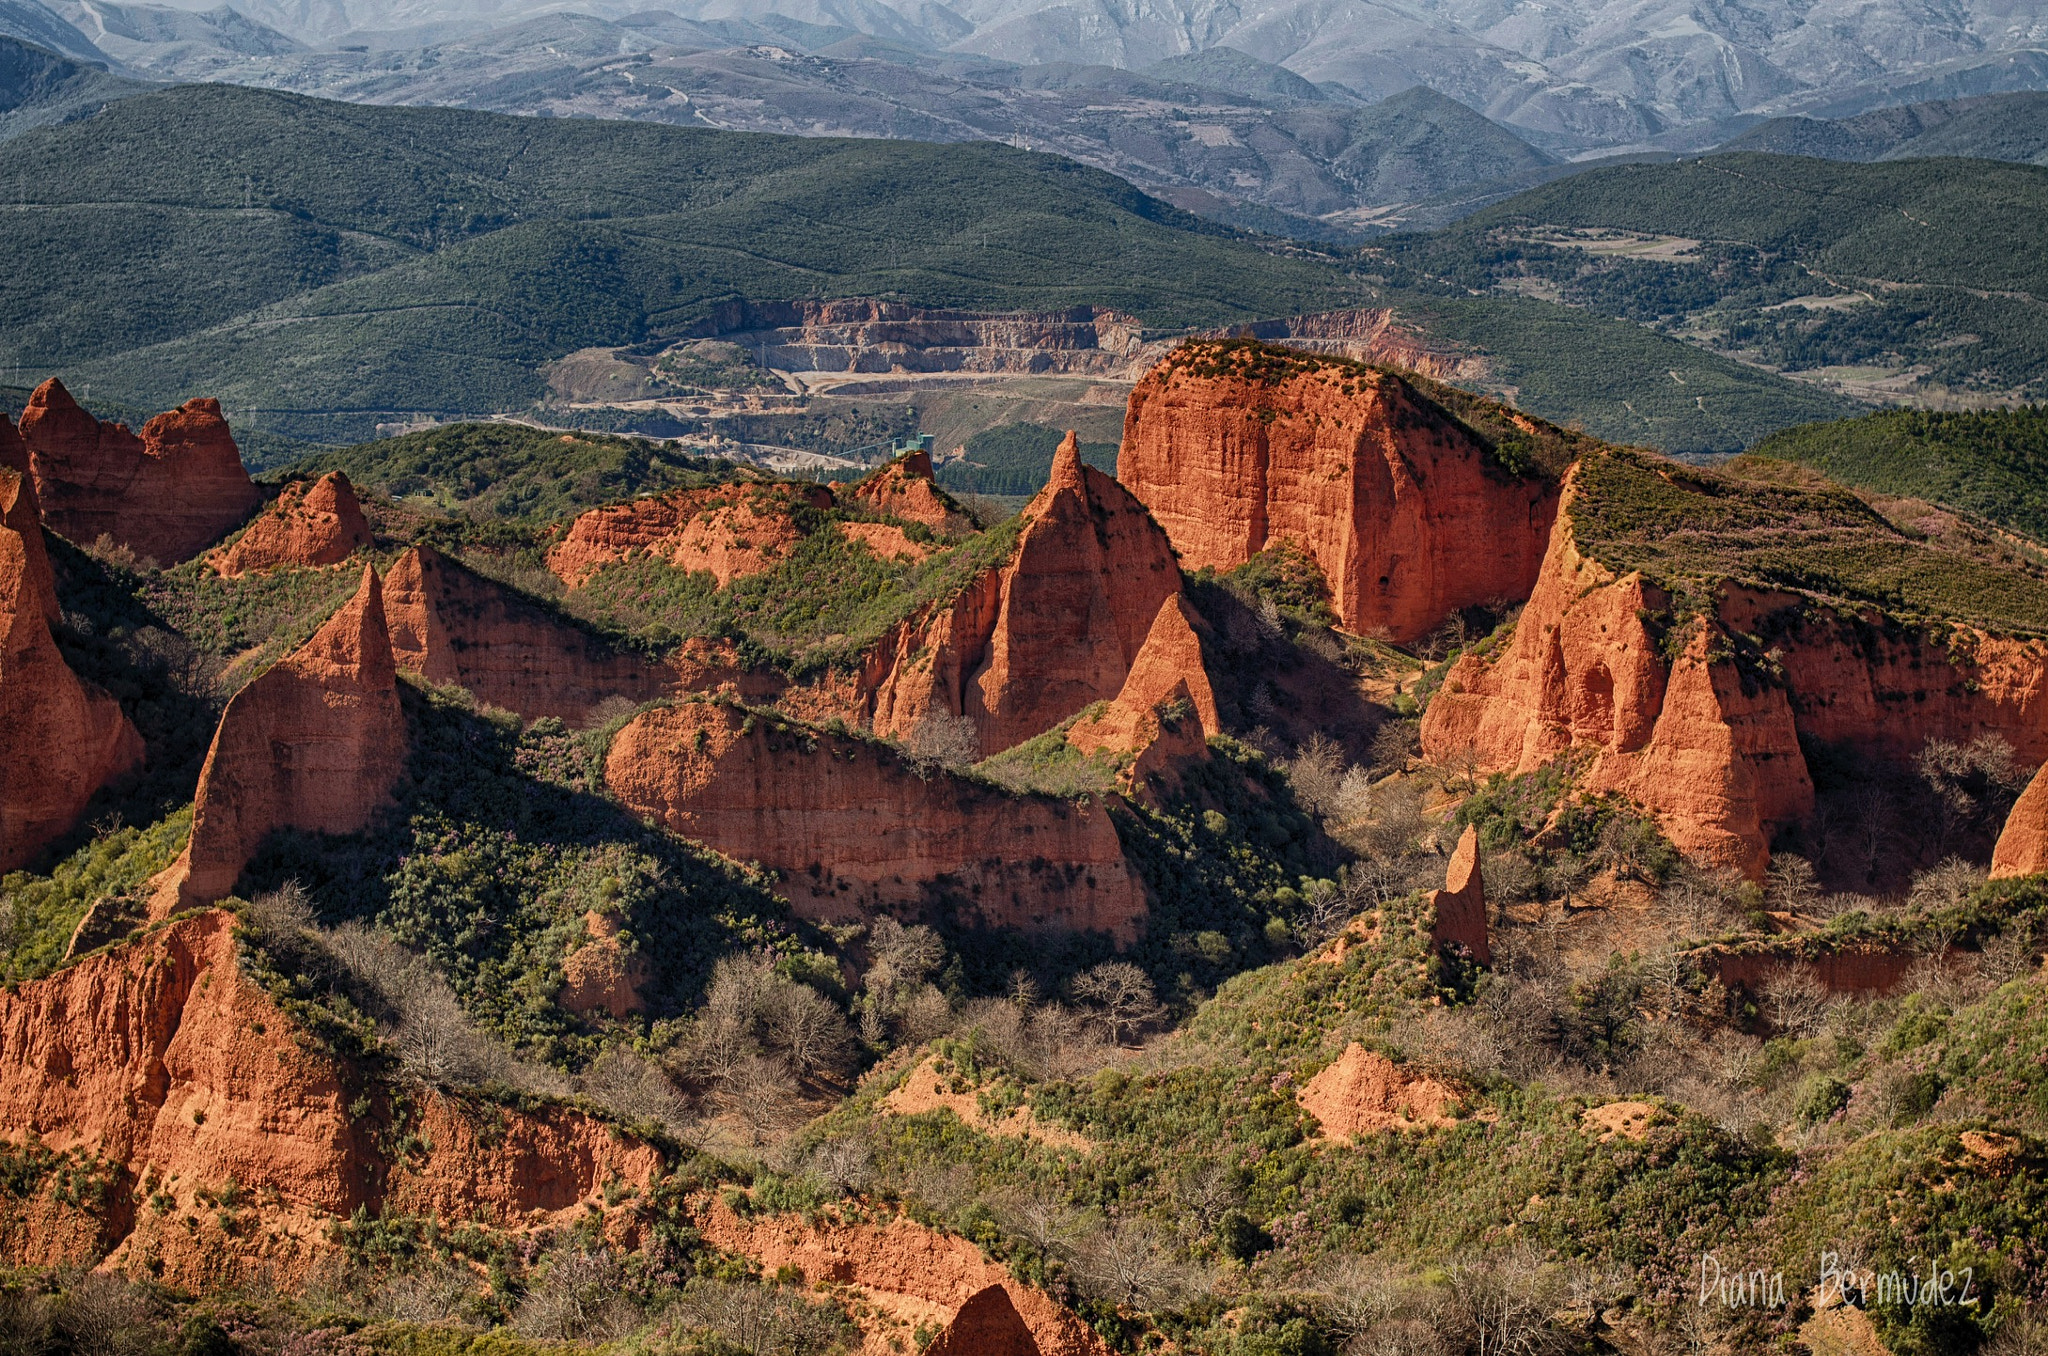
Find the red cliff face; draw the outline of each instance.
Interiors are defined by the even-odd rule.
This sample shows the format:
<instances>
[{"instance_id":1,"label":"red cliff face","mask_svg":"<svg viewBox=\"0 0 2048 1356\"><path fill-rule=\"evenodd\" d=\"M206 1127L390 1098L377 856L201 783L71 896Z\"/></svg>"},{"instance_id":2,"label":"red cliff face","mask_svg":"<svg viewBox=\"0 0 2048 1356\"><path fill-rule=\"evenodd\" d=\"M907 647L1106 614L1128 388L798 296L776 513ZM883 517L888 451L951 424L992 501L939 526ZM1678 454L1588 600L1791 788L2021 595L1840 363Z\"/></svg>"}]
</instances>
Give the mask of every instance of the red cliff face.
<instances>
[{"instance_id":1,"label":"red cliff face","mask_svg":"<svg viewBox=\"0 0 2048 1356\"><path fill-rule=\"evenodd\" d=\"M1426 634L1454 609L1495 599L1526 597L1537 576L1557 504L1554 485L1503 471L1468 430L1403 379L1388 373L1307 359L1290 362L1283 376L1266 376L1243 360L1196 368L1190 349L1178 353L1141 380L1129 399L1118 478L1152 510L1187 568L1234 569L1270 545L1289 541L1312 555L1327 579L1339 618L1348 629L1407 642Z\"/></svg>"},{"instance_id":2,"label":"red cliff face","mask_svg":"<svg viewBox=\"0 0 2048 1356\"><path fill-rule=\"evenodd\" d=\"M1171 775L1172 765L1184 758L1204 756L1208 737L1222 732L1220 717L1184 594L1176 592L1164 601L1117 697L1100 712L1073 724L1066 733L1069 742L1086 754L1104 750L1137 755L1125 780L1126 789L1139 792L1154 776ZM1165 714L1183 704L1184 712L1176 721Z\"/></svg>"},{"instance_id":3,"label":"red cliff face","mask_svg":"<svg viewBox=\"0 0 2048 1356\"><path fill-rule=\"evenodd\" d=\"M291 1020L237 971L231 914L212 910L0 995L0 1137L17 1142L33 1134L52 1150L97 1156L112 1179L109 1201L97 1218L64 1204L48 1185L26 1202L4 1249L9 1262L95 1264L105 1255L116 1269L198 1291L264 1276L289 1285L338 1252L331 1230L357 1208L434 1214L451 1223L478 1215L508 1229L577 1224L611 1177L643 1184L661 1167L655 1152L568 1109L504 1113L505 1140L485 1151L463 1112L430 1092L418 1103L417 1152L395 1162L382 1157L383 1121L350 1108L362 1089L358 1075L292 1037ZM243 1201L229 1211L210 1207L198 1197L232 1181L243 1187ZM232 1231L221 1226L228 1213L242 1216Z\"/></svg>"},{"instance_id":4,"label":"red cliff face","mask_svg":"<svg viewBox=\"0 0 2048 1356\"><path fill-rule=\"evenodd\" d=\"M67 665L49 629L60 613L30 482L17 470L0 466L0 870L13 870L75 825L92 795L109 780L141 764L144 750L139 736L112 697L79 679Z\"/></svg>"},{"instance_id":5,"label":"red cliff face","mask_svg":"<svg viewBox=\"0 0 2048 1356\"><path fill-rule=\"evenodd\" d=\"M240 690L227 706L200 774L191 837L184 859L154 886L151 916L220 899L232 891L242 869L270 831L289 827L339 834L361 831L387 799L404 766L407 745L379 579L367 566L358 592L300 648Z\"/></svg>"},{"instance_id":6,"label":"red cliff face","mask_svg":"<svg viewBox=\"0 0 2048 1356\"><path fill-rule=\"evenodd\" d=\"M547 564L570 587L579 587L603 566L641 552L685 571L711 571L722 588L737 578L770 570L803 535L792 511L798 507L829 508L833 502L830 489L818 485L742 484L670 492L588 511L574 521L564 539L549 552Z\"/></svg>"},{"instance_id":7,"label":"red cliff face","mask_svg":"<svg viewBox=\"0 0 2048 1356\"><path fill-rule=\"evenodd\" d=\"M209 563L224 577L288 566L321 566L337 564L371 542L371 532L350 482L342 472L330 472L315 482L296 481L285 487L272 507L253 520L235 542L209 555Z\"/></svg>"},{"instance_id":8,"label":"red cliff face","mask_svg":"<svg viewBox=\"0 0 2048 1356\"><path fill-rule=\"evenodd\" d=\"M2048 871L2048 767L2044 767L2031 781L2010 812L1994 849L1990 872L1991 879L1999 879L2037 874Z\"/></svg>"},{"instance_id":9,"label":"red cliff face","mask_svg":"<svg viewBox=\"0 0 2048 1356\"><path fill-rule=\"evenodd\" d=\"M922 524L943 537L959 537L972 530L973 524L966 514L950 504L936 485L930 455L923 451L914 451L869 475L853 487L850 494L855 503L908 522Z\"/></svg>"},{"instance_id":10,"label":"red cliff face","mask_svg":"<svg viewBox=\"0 0 2048 1356\"><path fill-rule=\"evenodd\" d=\"M731 705L698 700L645 712L619 732L606 759L606 786L623 805L734 858L758 861L783 875L782 887L801 912L821 919L861 919L892 908L913 910L948 899L991 926L1101 930L1128 939L1146 908L1142 888L1129 871L1106 807L1014 795L940 771L915 768L886 746L773 720Z\"/></svg>"},{"instance_id":11,"label":"red cliff face","mask_svg":"<svg viewBox=\"0 0 2048 1356\"><path fill-rule=\"evenodd\" d=\"M483 701L531 719L551 715L580 725L607 699L623 698L637 704L671 692L681 681L675 668L614 651L586 631L557 619L541 606L427 547L414 547L394 562L381 587L395 664L437 683L462 685Z\"/></svg>"},{"instance_id":12,"label":"red cliff face","mask_svg":"<svg viewBox=\"0 0 2048 1356\"><path fill-rule=\"evenodd\" d=\"M261 501L261 493L249 479L217 401L198 398L146 422L139 437L120 424L101 423L78 406L54 377L33 392L19 426L47 523L73 541L89 544L104 535L142 555L167 563L187 560L243 522Z\"/></svg>"},{"instance_id":13,"label":"red cliff face","mask_svg":"<svg viewBox=\"0 0 2048 1356\"><path fill-rule=\"evenodd\" d=\"M871 650L856 683L855 714L881 735L909 735L929 714L965 715L975 723L984 754L1006 749L1119 692L1166 599L1179 591L1180 573L1165 535L1141 505L1111 478L1080 462L1075 436L1070 432L1055 456L1051 479L1023 512L1024 523L1009 561L974 578L952 599L907 621Z\"/></svg>"}]
</instances>

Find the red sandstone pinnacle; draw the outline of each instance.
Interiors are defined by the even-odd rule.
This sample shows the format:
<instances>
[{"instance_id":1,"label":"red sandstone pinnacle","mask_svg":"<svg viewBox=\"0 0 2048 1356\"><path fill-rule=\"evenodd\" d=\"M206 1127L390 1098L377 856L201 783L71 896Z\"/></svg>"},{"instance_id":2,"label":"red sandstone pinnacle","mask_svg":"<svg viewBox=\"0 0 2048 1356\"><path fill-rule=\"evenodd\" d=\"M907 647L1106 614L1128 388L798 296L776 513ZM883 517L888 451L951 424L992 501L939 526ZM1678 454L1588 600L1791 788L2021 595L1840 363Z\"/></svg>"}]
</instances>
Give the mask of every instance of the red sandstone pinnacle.
<instances>
[{"instance_id":1,"label":"red sandstone pinnacle","mask_svg":"<svg viewBox=\"0 0 2048 1356\"><path fill-rule=\"evenodd\" d=\"M1448 864L1445 888L1431 892L1430 902L1435 911L1433 939L1439 947L1449 943L1463 944L1481 965L1491 965L1486 903L1476 828L1467 824Z\"/></svg>"},{"instance_id":2,"label":"red sandstone pinnacle","mask_svg":"<svg viewBox=\"0 0 2048 1356\"><path fill-rule=\"evenodd\" d=\"M962 536L974 529L970 518L948 503L936 485L929 453L918 449L869 474L851 489L853 501L902 520L922 524L944 537Z\"/></svg>"},{"instance_id":3,"label":"red sandstone pinnacle","mask_svg":"<svg viewBox=\"0 0 2048 1356\"><path fill-rule=\"evenodd\" d=\"M145 753L140 737L113 697L78 678L66 663L49 629L60 613L30 482L16 469L0 467L0 870L16 869L76 824L92 795L109 781L141 764Z\"/></svg>"},{"instance_id":4,"label":"red sandstone pinnacle","mask_svg":"<svg viewBox=\"0 0 2048 1356\"><path fill-rule=\"evenodd\" d=\"M151 916L214 901L230 893L251 856L272 830L289 827L338 834L358 832L387 800L405 762L406 738L379 579L367 566L358 592L301 647L240 690L226 708L199 777L190 843L180 863L152 884Z\"/></svg>"},{"instance_id":5,"label":"red sandstone pinnacle","mask_svg":"<svg viewBox=\"0 0 2048 1356\"><path fill-rule=\"evenodd\" d=\"M1524 598L1536 579L1557 503L1556 487L1536 478L1515 478L1497 468L1469 432L1407 382L1389 373L1334 367L1304 370L1271 385L1237 375L1201 377L1168 359L1139 382L1130 397L1118 467L1119 479L1152 510L1187 568L1233 569L1276 542L1293 542L1314 558L1328 581L1337 614L1346 628L1406 642L1426 634L1454 609L1498 598Z\"/></svg>"},{"instance_id":6,"label":"red sandstone pinnacle","mask_svg":"<svg viewBox=\"0 0 2048 1356\"><path fill-rule=\"evenodd\" d=\"M1207 737L1221 732L1220 719L1184 593L1177 592L1165 599L1117 697L1099 714L1076 722L1067 732L1068 741L1086 754L1104 750L1138 754L1125 784L1134 792L1180 759L1205 755ZM1164 728L1159 709L1173 702L1186 702L1189 713L1176 731Z\"/></svg>"},{"instance_id":7,"label":"red sandstone pinnacle","mask_svg":"<svg viewBox=\"0 0 2048 1356\"><path fill-rule=\"evenodd\" d=\"M429 547L412 547L393 564L381 587L395 664L435 683L463 685L481 700L531 719L552 715L580 725L605 701L620 697L637 705L667 694L683 682L676 668L612 650L595 636L550 614L546 609Z\"/></svg>"},{"instance_id":8,"label":"red sandstone pinnacle","mask_svg":"<svg viewBox=\"0 0 2048 1356\"><path fill-rule=\"evenodd\" d=\"M1994 849L1990 872L1991 879L1999 879L2038 874L2048 870L2048 766L2034 776L2012 808Z\"/></svg>"},{"instance_id":9,"label":"red sandstone pinnacle","mask_svg":"<svg viewBox=\"0 0 2048 1356\"><path fill-rule=\"evenodd\" d=\"M235 443L215 399L196 399L146 422L139 437L122 425L99 422L77 404L54 377L33 392L19 426L47 524L70 539L89 545L103 535L139 554L168 563L191 558L248 517L262 499L243 466Z\"/></svg>"},{"instance_id":10,"label":"red sandstone pinnacle","mask_svg":"<svg viewBox=\"0 0 2048 1356\"><path fill-rule=\"evenodd\" d=\"M644 1185L662 1169L654 1149L568 1107L502 1111L487 1133L467 1110L430 1091L415 1092L414 1150L388 1160L373 1118L350 1108L364 1090L361 1078L295 1035L291 1020L237 966L233 914L210 909L0 994L0 1139L92 1154L120 1181L151 1181L178 1203L175 1211L129 1208L123 1195L95 1221L51 1193L12 1202L0 1257L10 1264L95 1266L122 1271L196 1292L246 1281L295 1285L319 1265L341 1261L334 1226L356 1210L432 1216L450 1224L475 1218L509 1230L577 1228L601 1214L608 1182ZM197 1193L231 1180L244 1187L243 1226L224 1232Z\"/></svg>"},{"instance_id":11,"label":"red sandstone pinnacle","mask_svg":"<svg viewBox=\"0 0 2048 1356\"><path fill-rule=\"evenodd\" d=\"M224 577L288 566L323 566L337 564L371 542L371 531L345 473L328 472L316 482L297 481L285 486L272 508L256 517L233 543L208 555L209 564Z\"/></svg>"},{"instance_id":12,"label":"red sandstone pinnacle","mask_svg":"<svg viewBox=\"0 0 2048 1356\"><path fill-rule=\"evenodd\" d=\"M824 920L864 919L888 910L915 910L948 894L989 925L1104 931L1129 940L1146 908L1142 886L1130 872L1106 806L1013 795L949 773L914 767L885 745L780 721L724 703L695 700L642 713L617 734L607 756L605 778L611 794L627 808L738 859L758 861L782 874L782 888L801 913Z\"/></svg>"}]
</instances>

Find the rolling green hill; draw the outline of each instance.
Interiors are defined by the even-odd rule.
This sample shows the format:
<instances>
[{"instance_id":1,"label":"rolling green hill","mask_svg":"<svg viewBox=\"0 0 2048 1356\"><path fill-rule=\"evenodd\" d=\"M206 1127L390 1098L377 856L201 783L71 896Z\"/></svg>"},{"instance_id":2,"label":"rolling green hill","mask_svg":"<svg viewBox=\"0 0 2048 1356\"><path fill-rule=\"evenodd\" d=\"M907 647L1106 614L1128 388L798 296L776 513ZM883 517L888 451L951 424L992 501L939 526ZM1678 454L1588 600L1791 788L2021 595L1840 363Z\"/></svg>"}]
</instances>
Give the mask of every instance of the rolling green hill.
<instances>
[{"instance_id":1,"label":"rolling green hill","mask_svg":"<svg viewBox=\"0 0 2048 1356\"><path fill-rule=\"evenodd\" d=\"M1970 99L1944 100L1879 109L1843 119L1778 118L1759 125L1721 148L1728 151L1753 151L1859 161L1958 156L2039 164L2048 162L2048 92L2023 92Z\"/></svg>"},{"instance_id":2,"label":"rolling green hill","mask_svg":"<svg viewBox=\"0 0 2048 1356\"><path fill-rule=\"evenodd\" d=\"M1849 486L1940 502L2048 542L2048 405L2014 409L1972 412L1888 411L1849 420L1805 425L1782 431L1760 442L1753 451L1758 456L1804 463Z\"/></svg>"},{"instance_id":3,"label":"rolling green hill","mask_svg":"<svg viewBox=\"0 0 2048 1356\"><path fill-rule=\"evenodd\" d=\"M1628 165L1594 171L1519 194L1435 235L1395 239L1366 252L1391 282L1465 295L1473 291L1542 296L1649 326L1788 372L1840 369L1845 380L1888 378L1940 387L2024 393L2048 390L2048 168L1976 160L1936 159L1860 164L1794 157L1728 154L1659 165Z\"/></svg>"},{"instance_id":4,"label":"rolling green hill","mask_svg":"<svg viewBox=\"0 0 2048 1356\"><path fill-rule=\"evenodd\" d=\"M121 101L88 119L31 133L0 146L0 180L15 187L0 240L0 319L22 367L58 371L144 405L206 389L246 418L320 434L332 412L495 410L527 404L540 390L535 365L582 346L627 343L681 331L730 297L895 296L935 305L1048 308L1088 302L1119 307L1160 325L1207 323L1344 304L1357 290L1332 268L1274 255L1223 234L1099 171L1001 146L781 137L615 122L510 118L455 110L353 106L230 86L191 86Z\"/></svg>"}]
</instances>

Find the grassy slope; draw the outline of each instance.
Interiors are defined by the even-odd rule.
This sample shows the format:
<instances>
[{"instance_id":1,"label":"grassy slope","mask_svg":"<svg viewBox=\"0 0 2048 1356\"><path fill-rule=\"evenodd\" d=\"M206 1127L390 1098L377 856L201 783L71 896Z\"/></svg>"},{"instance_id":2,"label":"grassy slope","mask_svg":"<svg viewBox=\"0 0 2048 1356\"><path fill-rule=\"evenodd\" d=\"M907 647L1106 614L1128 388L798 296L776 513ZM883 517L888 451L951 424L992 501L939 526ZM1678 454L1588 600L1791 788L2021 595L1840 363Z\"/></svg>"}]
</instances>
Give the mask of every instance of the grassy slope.
<instances>
[{"instance_id":1,"label":"grassy slope","mask_svg":"<svg viewBox=\"0 0 2048 1356\"><path fill-rule=\"evenodd\" d=\"M218 391L236 410L487 408L526 402L541 389L533 365L566 351L684 330L722 299L885 294L943 306L1052 307L1088 302L1127 308L1158 324L1198 323L1341 304L1351 289L1334 271L1232 240L1101 172L1004 147L782 137L615 122L519 119L455 110L352 106L251 89L197 85L123 101L84 121L32 133L0 147L0 177L22 187L0 254L0 310L28 366L63 365L152 401L196 387Z\"/></svg>"},{"instance_id":2,"label":"grassy slope","mask_svg":"<svg viewBox=\"0 0 2048 1356\"><path fill-rule=\"evenodd\" d=\"M1807 425L1781 431L1756 445L1755 455L1804 463L1843 483L1888 494L1912 496L1940 502L2048 541L2048 407L2035 406L2016 409L1970 412L1889 411L1851 420Z\"/></svg>"}]
</instances>

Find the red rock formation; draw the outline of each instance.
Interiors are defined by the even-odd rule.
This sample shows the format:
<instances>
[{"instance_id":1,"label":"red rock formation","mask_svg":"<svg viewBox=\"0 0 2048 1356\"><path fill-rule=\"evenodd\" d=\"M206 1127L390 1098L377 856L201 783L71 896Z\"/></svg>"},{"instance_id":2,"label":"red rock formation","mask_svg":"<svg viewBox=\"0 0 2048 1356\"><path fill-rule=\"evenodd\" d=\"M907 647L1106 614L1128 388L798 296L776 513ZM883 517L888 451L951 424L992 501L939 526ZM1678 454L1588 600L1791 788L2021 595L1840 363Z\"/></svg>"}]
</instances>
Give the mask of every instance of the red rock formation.
<instances>
[{"instance_id":1,"label":"red rock formation","mask_svg":"<svg viewBox=\"0 0 2048 1356\"><path fill-rule=\"evenodd\" d=\"M1297 1103L1317 1120L1321 1138L1352 1141L1387 1131L1428 1129L1451 1125L1460 1100L1455 1088L1399 1065L1354 1041L1333 1062L1304 1084L1297 1094Z\"/></svg>"},{"instance_id":2,"label":"red rock formation","mask_svg":"<svg viewBox=\"0 0 2048 1356\"><path fill-rule=\"evenodd\" d=\"M1010 561L974 577L953 599L928 608L898 627L869 651L851 697L852 715L882 735L907 736L932 714L966 716L975 723L984 755L1008 748L1119 692L1165 600L1179 590L1180 574L1165 536L1139 503L1111 478L1080 462L1075 435L1070 432L1055 456L1050 482L1028 505Z\"/></svg>"},{"instance_id":3,"label":"red rock formation","mask_svg":"<svg viewBox=\"0 0 2048 1356\"><path fill-rule=\"evenodd\" d=\"M191 558L247 518L263 498L244 468L217 400L196 399L146 422L139 438L121 424L102 423L80 408L54 377L33 392L20 426L46 522L65 536L88 545L104 535L142 555L169 563Z\"/></svg>"},{"instance_id":4,"label":"red rock formation","mask_svg":"<svg viewBox=\"0 0 2048 1356\"><path fill-rule=\"evenodd\" d=\"M900 525L889 523L862 521L843 521L838 524L838 531L848 540L862 545L878 558L907 560L913 563L927 558L943 548L940 544L913 540Z\"/></svg>"},{"instance_id":5,"label":"red rock formation","mask_svg":"<svg viewBox=\"0 0 2048 1356\"><path fill-rule=\"evenodd\" d=\"M1085 754L1105 750L1136 755L1125 784L1135 792L1154 777L1171 772L1171 765L1180 759L1205 754L1207 737L1221 732L1221 721L1184 594L1176 592L1164 601L1117 697L1099 713L1078 721L1068 729L1067 740ZM1188 715L1170 727L1162 721L1161 709L1185 702Z\"/></svg>"},{"instance_id":6,"label":"red rock formation","mask_svg":"<svg viewBox=\"0 0 2048 1356\"><path fill-rule=\"evenodd\" d=\"M2048 766L2033 778L2010 812L1994 849L1990 872L1991 879L1999 879L2037 874L2048 871Z\"/></svg>"},{"instance_id":7,"label":"red rock formation","mask_svg":"<svg viewBox=\"0 0 2048 1356\"><path fill-rule=\"evenodd\" d=\"M568 954L564 961L565 983L557 998L564 1008L585 1016L599 1012L620 1019L642 1007L638 986L646 979L646 960L637 953L627 952L620 940L621 928L616 918L591 910L584 915L587 940Z\"/></svg>"},{"instance_id":8,"label":"red rock formation","mask_svg":"<svg viewBox=\"0 0 2048 1356\"><path fill-rule=\"evenodd\" d=\"M1406 381L1384 372L1292 354L1282 377L1267 377L1230 351L1190 345L1153 370L1131 393L1119 461L1119 479L1153 511L1187 568L1234 569L1270 545L1291 541L1314 558L1328 582L1335 610L1346 628L1406 642L1428 633L1453 609L1494 599L1525 597L1538 575L1557 501L1555 485L1503 471L1468 430ZM1194 361L1221 353L1221 375L1198 374Z\"/></svg>"},{"instance_id":9,"label":"red rock formation","mask_svg":"<svg viewBox=\"0 0 2048 1356\"><path fill-rule=\"evenodd\" d=\"M337 564L371 542L371 532L350 482L342 472L329 472L315 482L295 481L285 487L270 510L257 516L233 543L209 554L208 563L224 577L288 566L321 566Z\"/></svg>"},{"instance_id":10,"label":"red rock formation","mask_svg":"<svg viewBox=\"0 0 2048 1356\"><path fill-rule=\"evenodd\" d=\"M603 566L641 552L685 571L710 570L722 588L737 578L770 570L804 534L794 514L797 507L830 508L833 493L822 485L736 484L703 489L680 490L592 510L579 516L546 558L550 569L572 587L580 587Z\"/></svg>"},{"instance_id":11,"label":"red rock formation","mask_svg":"<svg viewBox=\"0 0 2048 1356\"><path fill-rule=\"evenodd\" d=\"M243 868L270 831L288 827L338 834L361 831L387 799L404 766L407 745L379 579L367 566L357 593L300 648L242 688L227 706L200 774L189 846L178 864L152 885L151 917L221 899L232 891Z\"/></svg>"},{"instance_id":12,"label":"red rock formation","mask_svg":"<svg viewBox=\"0 0 2048 1356\"><path fill-rule=\"evenodd\" d=\"M545 608L428 547L414 547L396 561L381 585L394 662L438 684L460 684L485 702L530 719L552 715L578 725L588 720L599 705L616 697L638 704L674 691L681 680L677 668L613 650L589 632L560 619Z\"/></svg>"},{"instance_id":13,"label":"red rock formation","mask_svg":"<svg viewBox=\"0 0 2048 1356\"><path fill-rule=\"evenodd\" d=\"M95 791L142 762L144 751L140 736L112 697L79 679L67 665L49 629L60 613L30 482L16 469L0 468L0 870L19 868L55 838L73 828Z\"/></svg>"},{"instance_id":14,"label":"red rock formation","mask_svg":"<svg viewBox=\"0 0 2048 1356\"><path fill-rule=\"evenodd\" d=\"M1813 975L1830 995L1887 993L1901 983L1920 956L1912 952L1869 947L1804 955L1788 950L1737 950L1716 946L1692 954L1703 972L1726 986L1758 993L1771 972L1787 968L1803 968Z\"/></svg>"},{"instance_id":15,"label":"red rock formation","mask_svg":"<svg viewBox=\"0 0 2048 1356\"><path fill-rule=\"evenodd\" d=\"M1142 887L1130 873L1106 807L1008 793L940 771L914 768L887 746L783 722L727 704L698 700L645 712L619 732L606 759L606 785L622 805L736 858L759 861L782 874L782 888L802 913L837 921L949 901L991 926L1103 930L1128 939L1146 910Z\"/></svg>"},{"instance_id":16,"label":"red rock formation","mask_svg":"<svg viewBox=\"0 0 2048 1356\"><path fill-rule=\"evenodd\" d=\"M951 1355L1004 1356L1015 1350L1046 1356L1108 1356L1109 1349L1084 1321L1041 1291L1014 1279L1003 1265L985 1260L972 1241L938 1232L898 1215L885 1224L843 1223L824 1213L814 1220L796 1214L739 1216L720 1199L705 1197L698 1200L697 1225L708 1244L755 1259L767 1274L794 1267L813 1285L830 1286L842 1294L851 1286L867 1301L850 1314L864 1331L863 1355L905 1350L916 1325L944 1326L932 1349ZM1029 1333L1032 1346L1016 1345L1019 1339L991 1290L998 1291ZM978 1337L1001 1345L972 1345Z\"/></svg>"},{"instance_id":17,"label":"red rock formation","mask_svg":"<svg viewBox=\"0 0 2048 1356\"><path fill-rule=\"evenodd\" d=\"M1448 865L1445 888L1431 892L1429 903L1434 912L1433 941L1439 947L1455 943L1465 947L1481 965L1491 965L1486 902L1476 828L1467 824Z\"/></svg>"},{"instance_id":18,"label":"red rock formation","mask_svg":"<svg viewBox=\"0 0 2048 1356\"><path fill-rule=\"evenodd\" d=\"M293 1037L291 1022L236 966L231 914L209 910L0 995L0 1136L15 1143L33 1135L51 1150L97 1156L113 1188L98 1218L65 1208L50 1189L17 1207L20 1226L6 1234L5 1259L17 1264L95 1263L111 1249L109 1266L197 1291L259 1278L288 1285L337 1252L332 1227L355 1211L433 1214L450 1223L479 1216L501 1228L574 1227L603 1201L608 1180L645 1185L662 1167L654 1151L568 1108L498 1113L502 1138L485 1149L469 1114L435 1094L415 1095L414 1151L396 1160L383 1157L388 1118L380 1109L366 1117L350 1105L368 1092L359 1074ZM242 1203L224 1211L198 1199L234 1181L244 1189ZM221 1225L228 1214L242 1216L233 1232ZM168 1197L170 1209L141 1202Z\"/></svg>"},{"instance_id":19,"label":"red rock formation","mask_svg":"<svg viewBox=\"0 0 2048 1356\"><path fill-rule=\"evenodd\" d=\"M930 454L918 449L871 473L853 487L850 494L856 503L907 522L919 523L944 537L961 537L973 530L973 522L946 498L936 485Z\"/></svg>"}]
</instances>

